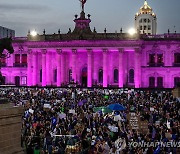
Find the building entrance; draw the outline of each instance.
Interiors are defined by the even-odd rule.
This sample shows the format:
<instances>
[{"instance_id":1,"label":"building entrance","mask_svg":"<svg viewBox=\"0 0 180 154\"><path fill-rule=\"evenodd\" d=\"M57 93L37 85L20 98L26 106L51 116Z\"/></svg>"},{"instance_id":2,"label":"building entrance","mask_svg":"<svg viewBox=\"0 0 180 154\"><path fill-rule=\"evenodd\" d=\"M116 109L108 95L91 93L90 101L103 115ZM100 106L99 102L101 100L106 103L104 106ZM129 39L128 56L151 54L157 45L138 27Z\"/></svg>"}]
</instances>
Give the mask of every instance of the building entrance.
<instances>
[{"instance_id":1,"label":"building entrance","mask_svg":"<svg viewBox=\"0 0 180 154\"><path fill-rule=\"evenodd\" d=\"M81 74L82 81L81 84L82 82L82 87L87 87L87 67L84 67L82 70L82 76Z\"/></svg>"}]
</instances>

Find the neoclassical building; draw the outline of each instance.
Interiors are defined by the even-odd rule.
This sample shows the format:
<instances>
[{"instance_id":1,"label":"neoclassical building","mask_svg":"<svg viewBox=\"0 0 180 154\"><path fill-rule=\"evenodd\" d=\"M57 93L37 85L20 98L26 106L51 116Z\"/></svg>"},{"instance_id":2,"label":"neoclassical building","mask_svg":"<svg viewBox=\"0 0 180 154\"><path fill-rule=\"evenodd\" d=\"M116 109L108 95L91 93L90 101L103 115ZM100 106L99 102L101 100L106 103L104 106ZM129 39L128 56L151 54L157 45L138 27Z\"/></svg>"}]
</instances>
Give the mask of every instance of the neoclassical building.
<instances>
[{"instance_id":1,"label":"neoclassical building","mask_svg":"<svg viewBox=\"0 0 180 154\"><path fill-rule=\"evenodd\" d=\"M180 81L180 34L176 33L156 34L156 16L151 7L145 2L144 4L135 16L135 28L137 29L137 33L133 35L123 32L122 29L118 32L114 33L107 33L106 28L103 33L98 33L94 27L93 31L90 26L91 19L88 13L87 18L84 11L81 12L79 17L75 14L75 27L72 31L70 28L67 34L61 34L60 29L57 34L46 34L45 29L42 35L31 35L29 32L27 37L15 38L13 44L15 52L10 58L5 59L1 59L1 71L5 80L5 84L12 84L24 86L56 86L58 87L65 86L73 82L81 86L86 87L100 86L105 87L120 87L150 88L174 88Z\"/></svg>"}]
</instances>

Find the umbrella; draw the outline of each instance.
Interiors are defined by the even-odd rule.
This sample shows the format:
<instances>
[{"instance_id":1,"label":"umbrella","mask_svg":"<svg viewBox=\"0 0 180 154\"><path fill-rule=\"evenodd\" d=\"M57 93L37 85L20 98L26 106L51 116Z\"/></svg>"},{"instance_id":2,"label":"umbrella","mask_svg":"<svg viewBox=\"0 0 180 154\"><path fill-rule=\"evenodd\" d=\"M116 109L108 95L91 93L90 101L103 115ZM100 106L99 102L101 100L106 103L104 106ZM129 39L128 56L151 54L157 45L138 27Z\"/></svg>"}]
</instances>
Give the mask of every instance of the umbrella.
<instances>
[{"instance_id":1,"label":"umbrella","mask_svg":"<svg viewBox=\"0 0 180 154\"><path fill-rule=\"evenodd\" d=\"M104 98L107 99L110 97L107 95L105 95Z\"/></svg>"},{"instance_id":2,"label":"umbrella","mask_svg":"<svg viewBox=\"0 0 180 154\"><path fill-rule=\"evenodd\" d=\"M87 100L83 100L78 102L78 106L83 106L85 102L86 104L87 102Z\"/></svg>"},{"instance_id":3,"label":"umbrella","mask_svg":"<svg viewBox=\"0 0 180 154\"><path fill-rule=\"evenodd\" d=\"M78 104L78 106L83 106L84 102L83 104L83 101L79 101Z\"/></svg>"},{"instance_id":4,"label":"umbrella","mask_svg":"<svg viewBox=\"0 0 180 154\"><path fill-rule=\"evenodd\" d=\"M116 104L112 104L108 105L108 108L114 111L122 111L127 109L122 105L117 103Z\"/></svg>"},{"instance_id":5,"label":"umbrella","mask_svg":"<svg viewBox=\"0 0 180 154\"><path fill-rule=\"evenodd\" d=\"M104 113L111 113L112 111L112 110L106 107L95 107L94 106L93 111L96 112L102 111Z\"/></svg>"}]
</instances>

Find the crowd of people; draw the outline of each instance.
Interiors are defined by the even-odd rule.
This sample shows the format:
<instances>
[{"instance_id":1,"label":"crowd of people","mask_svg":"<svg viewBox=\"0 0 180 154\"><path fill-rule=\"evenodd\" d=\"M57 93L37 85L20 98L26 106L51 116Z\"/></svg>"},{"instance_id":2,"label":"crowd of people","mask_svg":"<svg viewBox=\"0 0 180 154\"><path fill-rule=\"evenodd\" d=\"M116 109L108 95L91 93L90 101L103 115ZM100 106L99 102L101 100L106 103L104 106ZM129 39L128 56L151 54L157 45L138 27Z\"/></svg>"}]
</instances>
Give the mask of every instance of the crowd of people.
<instances>
[{"instance_id":1,"label":"crowd of people","mask_svg":"<svg viewBox=\"0 0 180 154\"><path fill-rule=\"evenodd\" d=\"M179 132L180 125L179 121L180 117L180 102L178 98L173 97L171 91L161 91L126 89L94 89L66 88L62 89L58 88L0 88L0 97L6 97L17 105L24 105L24 113L22 119L22 145L26 150L28 154L32 154L35 152L53 154L77 153L88 154L118 154L122 153L135 154L153 154L167 153L178 154L179 140L180 135ZM110 112L102 109L99 107L107 107L108 105L118 103L125 107L125 110L121 111L115 110ZM139 146L134 142L139 143L139 142L150 143L160 142L164 143L171 142L178 143L178 146L162 146L158 144L154 146L150 145ZM138 117L134 122L130 117L131 113ZM142 122L146 122L147 126L145 130L140 126ZM134 125L138 125L136 127L133 128Z\"/></svg>"}]
</instances>

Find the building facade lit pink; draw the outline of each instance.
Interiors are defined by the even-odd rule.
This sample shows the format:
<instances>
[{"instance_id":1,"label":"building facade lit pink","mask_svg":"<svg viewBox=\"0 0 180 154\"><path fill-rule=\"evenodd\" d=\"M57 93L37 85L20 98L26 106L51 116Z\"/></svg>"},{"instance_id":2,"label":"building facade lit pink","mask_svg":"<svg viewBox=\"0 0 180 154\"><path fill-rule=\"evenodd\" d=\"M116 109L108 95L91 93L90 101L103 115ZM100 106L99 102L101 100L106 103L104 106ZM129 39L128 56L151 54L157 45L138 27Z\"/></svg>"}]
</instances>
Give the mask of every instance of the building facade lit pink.
<instances>
[{"instance_id":1,"label":"building facade lit pink","mask_svg":"<svg viewBox=\"0 0 180 154\"><path fill-rule=\"evenodd\" d=\"M76 14L74 22L75 26L74 30L69 29L68 34L61 34L60 29L57 34L47 35L44 30L42 35L31 36L29 32L28 37L14 38L13 44L15 52L10 58L5 59L1 59L1 71L5 80L5 84L12 84L24 86L56 86L58 87L65 86L73 82L81 86L86 87L100 86L105 87L125 87L146 88L150 87L167 88L174 88L180 81L180 34L176 33L169 33L161 35L153 34L139 33L132 35L125 33L121 30L115 33L107 33L106 28L103 33L97 33L95 29L91 31L90 24L90 15L85 15L84 11L82 11L79 18Z\"/></svg>"}]
</instances>

